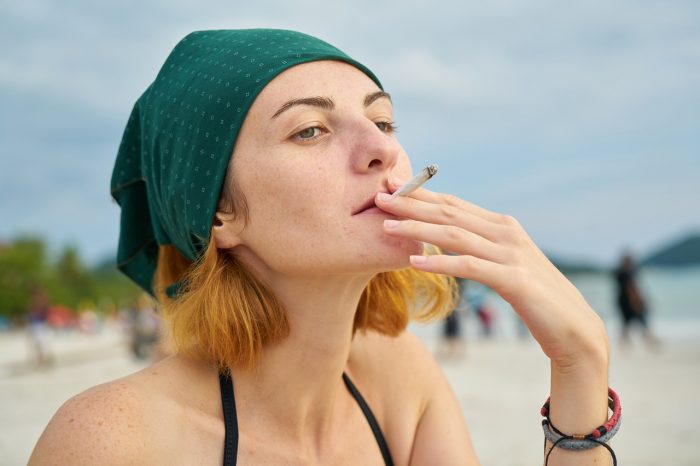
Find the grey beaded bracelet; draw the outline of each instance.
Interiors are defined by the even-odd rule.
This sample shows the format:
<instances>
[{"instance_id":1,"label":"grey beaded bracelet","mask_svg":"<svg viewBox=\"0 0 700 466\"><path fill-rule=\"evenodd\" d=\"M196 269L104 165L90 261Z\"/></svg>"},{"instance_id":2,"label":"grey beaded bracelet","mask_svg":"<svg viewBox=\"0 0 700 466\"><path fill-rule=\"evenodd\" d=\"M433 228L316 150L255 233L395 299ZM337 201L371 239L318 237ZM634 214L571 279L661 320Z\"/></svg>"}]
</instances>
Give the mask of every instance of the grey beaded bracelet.
<instances>
[{"instance_id":1,"label":"grey beaded bracelet","mask_svg":"<svg viewBox=\"0 0 700 466\"><path fill-rule=\"evenodd\" d=\"M568 438L561 440L564 436L557 433L552 430L547 419L542 421L542 425L545 437L549 441L554 444L563 449L572 450L585 450L594 448L600 446L601 443L606 443L616 434L619 429L621 424L622 416L620 415L617 422L612 429L596 440Z\"/></svg>"},{"instance_id":2,"label":"grey beaded bracelet","mask_svg":"<svg viewBox=\"0 0 700 466\"><path fill-rule=\"evenodd\" d=\"M542 407L540 412L545 418L542 422L543 429L545 437L544 447L545 455L545 466L547 466L549 458L556 447L569 450L586 450L600 446L604 447L610 454L613 461L613 466L617 466L617 459L614 451L607 443L617 432L621 423L621 416L622 412L620 399L616 392L612 389L608 387L608 406L613 412L609 419L602 425L593 430L591 433L584 435L579 434L569 435L562 432L552 424L549 416L550 402L549 398ZM547 441L551 442L552 446L548 452L546 447Z\"/></svg>"}]
</instances>

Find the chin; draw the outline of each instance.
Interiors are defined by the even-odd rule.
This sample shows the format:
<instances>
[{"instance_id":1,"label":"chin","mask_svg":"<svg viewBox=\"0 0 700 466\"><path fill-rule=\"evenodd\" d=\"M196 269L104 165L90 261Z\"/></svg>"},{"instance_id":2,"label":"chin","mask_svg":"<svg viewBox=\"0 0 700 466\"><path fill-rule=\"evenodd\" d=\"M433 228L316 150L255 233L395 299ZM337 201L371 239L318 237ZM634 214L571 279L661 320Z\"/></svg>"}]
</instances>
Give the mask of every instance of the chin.
<instances>
[{"instance_id":1,"label":"chin","mask_svg":"<svg viewBox=\"0 0 700 466\"><path fill-rule=\"evenodd\" d=\"M404 238L392 238L390 242L389 241L393 254L398 254L403 257L408 264L408 256L413 255L420 255L424 253L425 245L423 242L415 240Z\"/></svg>"},{"instance_id":2,"label":"chin","mask_svg":"<svg viewBox=\"0 0 700 466\"><path fill-rule=\"evenodd\" d=\"M420 255L424 254L425 250L425 245L423 242L414 240L406 240L406 244L404 245L405 257L407 263L410 264L408 256L413 255Z\"/></svg>"},{"instance_id":3,"label":"chin","mask_svg":"<svg viewBox=\"0 0 700 466\"><path fill-rule=\"evenodd\" d=\"M375 251L367 249L361 255L363 264L369 268L374 272L384 272L406 268L411 266L409 258L410 255L419 255L423 254L424 248L424 244L419 241L402 239L398 241L394 239L388 247L384 246Z\"/></svg>"}]
</instances>

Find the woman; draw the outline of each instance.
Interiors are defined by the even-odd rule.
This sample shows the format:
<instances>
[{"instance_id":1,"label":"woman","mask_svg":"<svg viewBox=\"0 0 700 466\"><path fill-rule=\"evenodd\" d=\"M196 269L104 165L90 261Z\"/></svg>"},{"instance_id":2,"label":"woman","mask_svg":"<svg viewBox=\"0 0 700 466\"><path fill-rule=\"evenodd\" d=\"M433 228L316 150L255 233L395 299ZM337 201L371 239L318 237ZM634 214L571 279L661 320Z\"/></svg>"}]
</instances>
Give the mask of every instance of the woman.
<instances>
[{"instance_id":1,"label":"woman","mask_svg":"<svg viewBox=\"0 0 700 466\"><path fill-rule=\"evenodd\" d=\"M551 420L563 433L587 432L606 421L608 350L604 326L575 288L554 268L511 217L493 213L455 197L420 189L409 197L388 198L412 174L408 158L395 138L391 100L370 70L319 39L290 31L249 30L194 32L177 45L154 82L136 104L126 130L112 180L113 194L122 207L119 259L122 270L144 288L158 294L179 352L134 375L90 389L65 403L53 418L34 450L30 464L390 464L478 464L460 408L437 364L419 341L404 330L408 320L407 304L426 301L427 309L413 311L420 318L442 317L450 307L453 283L444 276L458 276L482 282L500 293L519 313L552 362ZM610 461L601 447L577 453L557 448L549 464L579 464ZM423 241L458 254L423 256Z\"/></svg>"}]
</instances>

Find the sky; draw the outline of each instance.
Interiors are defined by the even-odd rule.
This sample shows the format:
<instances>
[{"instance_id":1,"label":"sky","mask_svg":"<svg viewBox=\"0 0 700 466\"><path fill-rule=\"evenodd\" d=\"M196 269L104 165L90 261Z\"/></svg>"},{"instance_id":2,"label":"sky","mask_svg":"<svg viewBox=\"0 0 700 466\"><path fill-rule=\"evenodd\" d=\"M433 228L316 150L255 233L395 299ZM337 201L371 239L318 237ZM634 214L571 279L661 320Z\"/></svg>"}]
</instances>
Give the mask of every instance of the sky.
<instances>
[{"instance_id":1,"label":"sky","mask_svg":"<svg viewBox=\"0 0 700 466\"><path fill-rule=\"evenodd\" d=\"M55 249L74 244L90 263L115 255L120 211L109 195L109 181L120 138L133 103L151 82L173 46L191 30L266 27L295 29L324 39L372 68L392 95L399 138L416 168L437 162L442 169L428 188L451 193L492 210L516 216L543 250L558 257L612 264L624 247L642 256L689 233L700 231L700 2L689 0L494 1L450 0L435 2L356 0L352 2L259 0L255 2L135 0L99 2L85 0L0 2L0 242L25 234L41 235Z\"/></svg>"}]
</instances>

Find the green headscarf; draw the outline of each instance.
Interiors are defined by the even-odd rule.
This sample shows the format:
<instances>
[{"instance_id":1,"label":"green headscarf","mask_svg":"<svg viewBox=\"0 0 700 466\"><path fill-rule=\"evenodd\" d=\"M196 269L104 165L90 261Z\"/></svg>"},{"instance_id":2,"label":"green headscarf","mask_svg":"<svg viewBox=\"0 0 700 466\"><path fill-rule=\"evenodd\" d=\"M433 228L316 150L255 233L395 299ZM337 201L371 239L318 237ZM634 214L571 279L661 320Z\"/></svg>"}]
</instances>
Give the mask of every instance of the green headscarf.
<instances>
[{"instance_id":1,"label":"green headscarf","mask_svg":"<svg viewBox=\"0 0 700 466\"><path fill-rule=\"evenodd\" d=\"M135 104L124 132L111 180L111 194L121 207L121 222L117 261L119 269L152 295L152 282L157 262L159 245L174 245L188 260L195 261L208 244L212 223L233 147L248 110L259 93L277 75L294 65L321 60L339 60L353 65L365 73L381 87L381 83L370 70L331 45L311 36L289 30L252 29L248 30L221 30L193 32L181 40L170 54L156 78Z\"/></svg>"}]
</instances>

